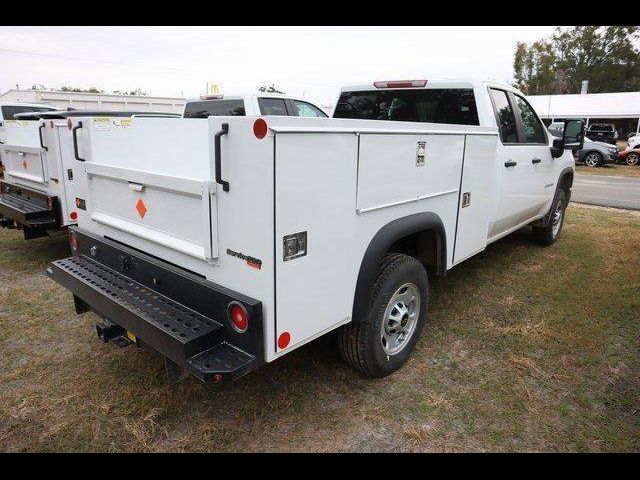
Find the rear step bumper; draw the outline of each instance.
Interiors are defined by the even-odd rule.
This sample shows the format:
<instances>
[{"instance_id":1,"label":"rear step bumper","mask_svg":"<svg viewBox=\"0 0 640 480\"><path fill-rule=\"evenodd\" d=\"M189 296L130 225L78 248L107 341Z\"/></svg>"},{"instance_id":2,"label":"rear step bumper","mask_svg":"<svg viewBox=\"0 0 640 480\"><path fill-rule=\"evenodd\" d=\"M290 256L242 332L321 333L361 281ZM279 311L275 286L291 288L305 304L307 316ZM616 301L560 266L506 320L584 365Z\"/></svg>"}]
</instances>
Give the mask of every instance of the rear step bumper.
<instances>
[{"instance_id":1,"label":"rear step bumper","mask_svg":"<svg viewBox=\"0 0 640 480\"><path fill-rule=\"evenodd\" d=\"M7 226L9 220L11 224L14 222L29 228L36 230L46 230L55 229L60 227L59 203L56 197L48 197L44 194L4 182L0 182L0 215L3 219L2 225ZM48 198L52 198L52 207L50 210Z\"/></svg>"},{"instance_id":2,"label":"rear step bumper","mask_svg":"<svg viewBox=\"0 0 640 480\"><path fill-rule=\"evenodd\" d=\"M97 238L71 226L72 234L77 236L79 248L73 257L53 262L46 271L54 280L73 292L78 314L92 309L100 316L130 332L137 343L163 355L203 381L216 381L236 379L264 363L261 302L231 291L167 263L103 238ZM249 327L245 333L235 332L228 319L227 309L232 301L242 303L249 315Z\"/></svg>"}]
</instances>

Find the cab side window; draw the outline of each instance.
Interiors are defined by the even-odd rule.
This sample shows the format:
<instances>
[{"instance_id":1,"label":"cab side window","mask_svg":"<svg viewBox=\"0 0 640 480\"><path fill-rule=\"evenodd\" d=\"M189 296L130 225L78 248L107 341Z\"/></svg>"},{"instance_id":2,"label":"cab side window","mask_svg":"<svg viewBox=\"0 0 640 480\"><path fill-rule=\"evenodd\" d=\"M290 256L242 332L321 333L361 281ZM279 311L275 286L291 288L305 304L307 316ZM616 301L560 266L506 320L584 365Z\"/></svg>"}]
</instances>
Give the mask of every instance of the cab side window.
<instances>
[{"instance_id":1,"label":"cab side window","mask_svg":"<svg viewBox=\"0 0 640 480\"><path fill-rule=\"evenodd\" d=\"M325 118L328 116L319 109L312 105L307 102L292 99L291 102L294 112L294 116L309 117Z\"/></svg>"},{"instance_id":2,"label":"cab side window","mask_svg":"<svg viewBox=\"0 0 640 480\"><path fill-rule=\"evenodd\" d=\"M287 116L287 112L285 104L285 100L280 98L259 98L258 101L260 109L262 115L277 116Z\"/></svg>"},{"instance_id":3,"label":"cab side window","mask_svg":"<svg viewBox=\"0 0 640 480\"><path fill-rule=\"evenodd\" d=\"M494 89L490 89L490 94L493 101L502 143L518 143L517 127L514 112L505 91Z\"/></svg>"},{"instance_id":4,"label":"cab side window","mask_svg":"<svg viewBox=\"0 0 640 480\"><path fill-rule=\"evenodd\" d=\"M531 106L522 97L515 95L517 107L522 121L522 127L524 136L521 140L522 143L529 143L527 144L535 143L546 144L546 137L541 123Z\"/></svg>"}]
</instances>

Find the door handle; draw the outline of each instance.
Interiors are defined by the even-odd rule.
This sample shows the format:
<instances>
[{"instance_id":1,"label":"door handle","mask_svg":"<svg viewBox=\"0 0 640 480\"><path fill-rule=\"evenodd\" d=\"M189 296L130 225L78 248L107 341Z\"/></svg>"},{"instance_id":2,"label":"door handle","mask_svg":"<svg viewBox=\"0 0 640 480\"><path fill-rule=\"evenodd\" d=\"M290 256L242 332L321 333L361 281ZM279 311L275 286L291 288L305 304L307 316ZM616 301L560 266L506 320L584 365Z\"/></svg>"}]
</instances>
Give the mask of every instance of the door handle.
<instances>
[{"instance_id":1,"label":"door handle","mask_svg":"<svg viewBox=\"0 0 640 480\"><path fill-rule=\"evenodd\" d=\"M539 158L535 158L531 160L532 162L532 164L536 164L541 163L541 159Z\"/></svg>"},{"instance_id":2,"label":"door handle","mask_svg":"<svg viewBox=\"0 0 640 480\"><path fill-rule=\"evenodd\" d=\"M504 163L505 167L512 167L517 165L517 162L515 161L509 160Z\"/></svg>"},{"instance_id":3,"label":"door handle","mask_svg":"<svg viewBox=\"0 0 640 480\"><path fill-rule=\"evenodd\" d=\"M229 126L226 122L221 125L221 130L216 133L214 139L215 140L214 145L215 167L216 171L215 172L216 183L222 185L223 191L228 192L230 188L228 181L222 180L221 169L221 137L227 134L229 130Z\"/></svg>"}]
</instances>

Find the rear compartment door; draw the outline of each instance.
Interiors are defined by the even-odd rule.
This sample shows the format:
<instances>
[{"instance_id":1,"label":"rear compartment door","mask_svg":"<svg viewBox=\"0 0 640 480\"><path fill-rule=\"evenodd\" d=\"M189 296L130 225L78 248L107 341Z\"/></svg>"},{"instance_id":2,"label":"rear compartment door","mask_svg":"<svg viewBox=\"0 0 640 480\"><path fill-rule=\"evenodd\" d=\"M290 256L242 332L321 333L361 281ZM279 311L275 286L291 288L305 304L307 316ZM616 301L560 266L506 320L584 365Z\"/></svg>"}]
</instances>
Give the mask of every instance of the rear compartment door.
<instances>
[{"instance_id":1,"label":"rear compartment door","mask_svg":"<svg viewBox=\"0 0 640 480\"><path fill-rule=\"evenodd\" d=\"M42 189L48 182L48 174L46 170L45 161L39 139L39 122L31 121L7 120L5 126L6 143L2 146L3 152L2 156L5 167L5 175L11 180L29 187Z\"/></svg>"},{"instance_id":2,"label":"rear compartment door","mask_svg":"<svg viewBox=\"0 0 640 480\"><path fill-rule=\"evenodd\" d=\"M176 262L174 251L207 261L218 257L216 191L210 180L208 124L198 119L164 118L106 118L80 119L83 125L77 132L80 156L87 159L84 163L87 189L87 211L79 221L80 226L139 248L146 248L149 242L169 250L159 250L164 259Z\"/></svg>"},{"instance_id":3,"label":"rear compartment door","mask_svg":"<svg viewBox=\"0 0 640 480\"><path fill-rule=\"evenodd\" d=\"M211 194L208 182L106 165L86 163L86 171L88 178L88 196L92 203L91 220L121 232L141 238L203 260L207 260L217 257L216 232L212 232L211 218L215 196Z\"/></svg>"}]
</instances>

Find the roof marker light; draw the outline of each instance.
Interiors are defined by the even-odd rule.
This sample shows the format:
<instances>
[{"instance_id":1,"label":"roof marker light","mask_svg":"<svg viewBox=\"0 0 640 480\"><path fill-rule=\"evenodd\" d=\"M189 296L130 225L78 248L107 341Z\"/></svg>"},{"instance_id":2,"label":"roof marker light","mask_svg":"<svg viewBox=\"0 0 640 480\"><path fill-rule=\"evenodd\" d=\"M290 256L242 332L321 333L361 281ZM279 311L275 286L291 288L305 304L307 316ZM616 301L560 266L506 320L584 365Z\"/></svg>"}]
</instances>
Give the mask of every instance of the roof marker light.
<instances>
[{"instance_id":1,"label":"roof marker light","mask_svg":"<svg viewBox=\"0 0 640 480\"><path fill-rule=\"evenodd\" d=\"M377 81L373 83L376 88L418 88L425 87L427 83L426 78L422 80L408 80L386 81Z\"/></svg>"}]
</instances>

